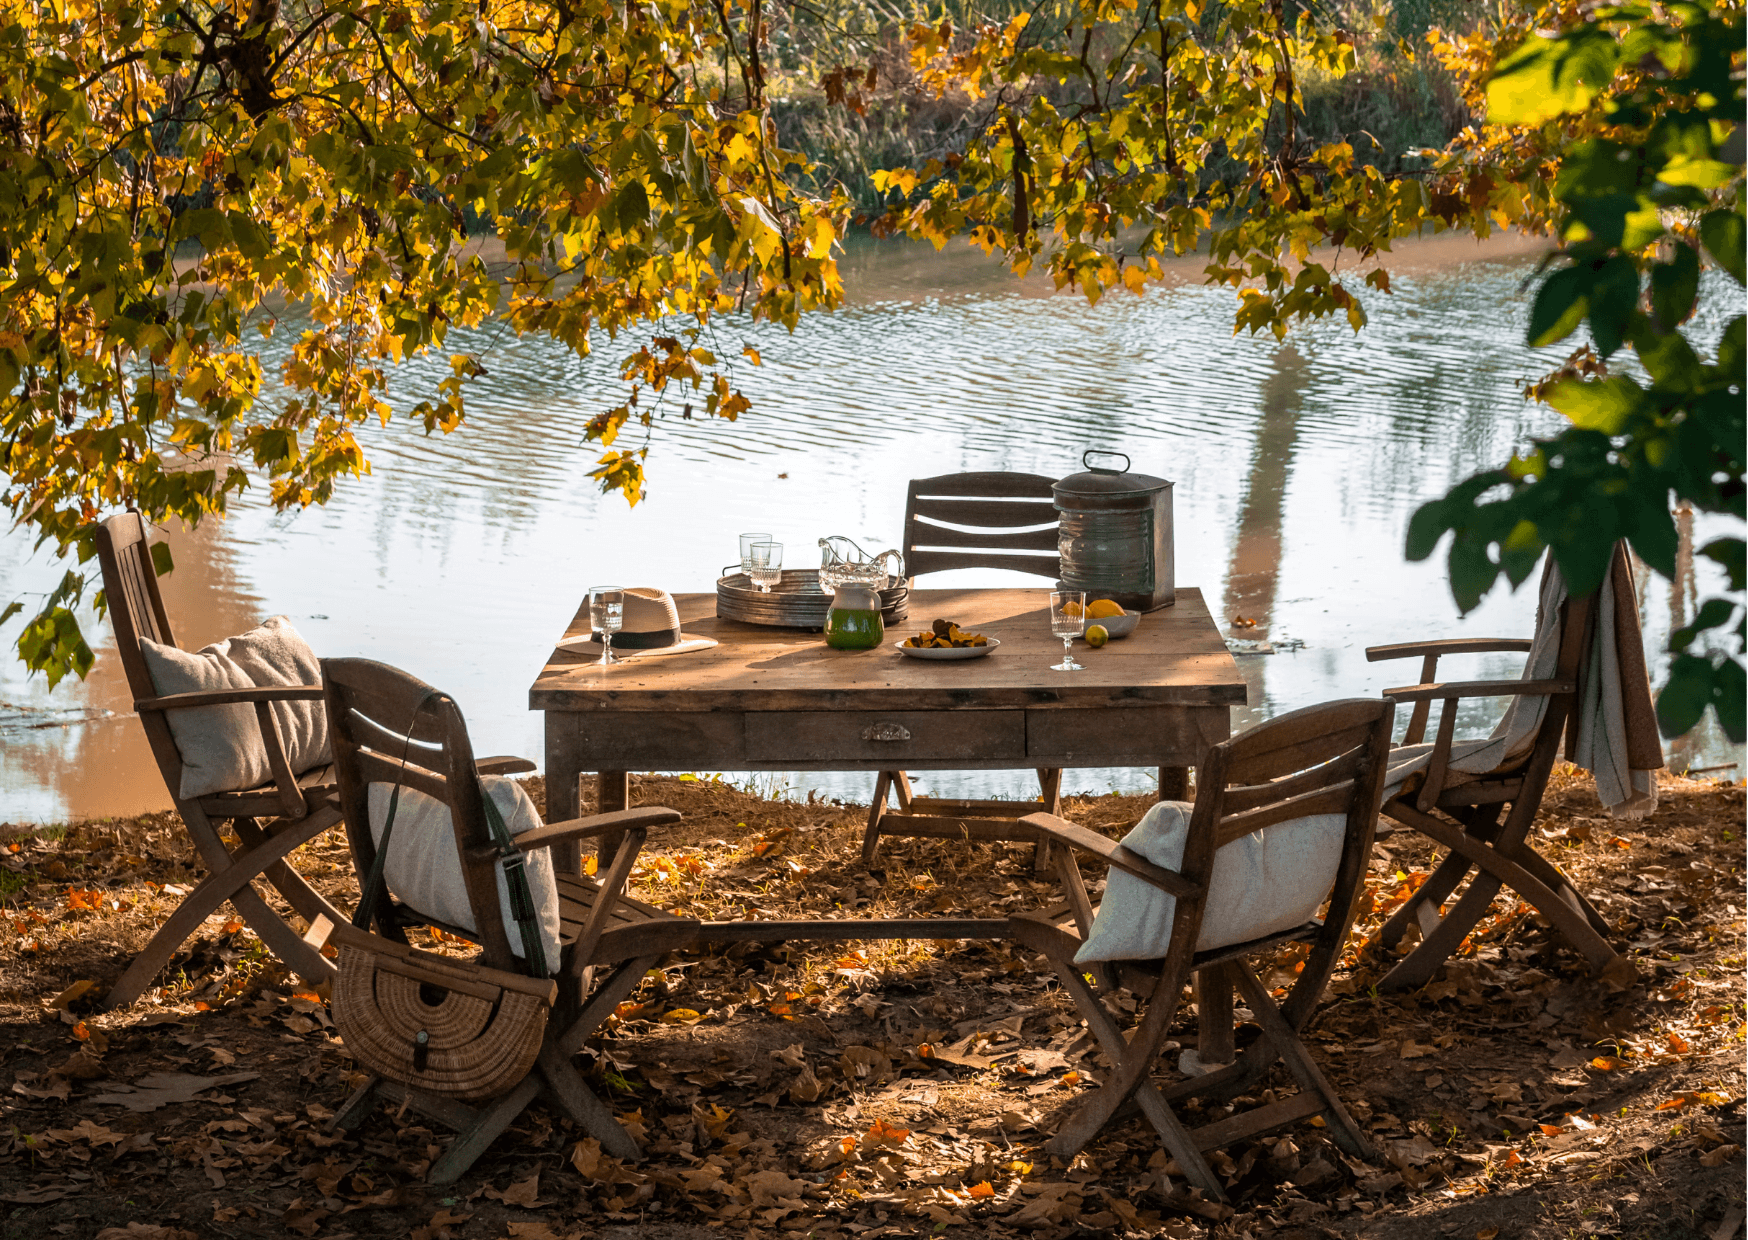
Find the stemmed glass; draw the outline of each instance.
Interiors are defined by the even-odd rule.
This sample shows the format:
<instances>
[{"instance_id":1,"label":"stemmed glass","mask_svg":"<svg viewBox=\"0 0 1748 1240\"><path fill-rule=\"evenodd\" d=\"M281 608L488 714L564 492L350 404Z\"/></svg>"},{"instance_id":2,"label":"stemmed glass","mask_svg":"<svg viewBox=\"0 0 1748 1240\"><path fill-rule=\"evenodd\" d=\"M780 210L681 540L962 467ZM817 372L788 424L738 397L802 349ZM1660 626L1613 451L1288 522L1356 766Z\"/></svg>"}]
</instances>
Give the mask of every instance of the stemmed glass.
<instances>
[{"instance_id":1,"label":"stemmed glass","mask_svg":"<svg viewBox=\"0 0 1748 1240\"><path fill-rule=\"evenodd\" d=\"M1084 666L1075 662L1072 656L1072 640L1084 632L1086 597L1084 591L1053 591L1050 595L1050 618L1052 633L1064 641L1063 662L1051 666L1051 670L1069 671L1084 670Z\"/></svg>"},{"instance_id":2,"label":"stemmed glass","mask_svg":"<svg viewBox=\"0 0 1748 1240\"><path fill-rule=\"evenodd\" d=\"M748 577L765 593L769 593L772 586L779 584L782 578L783 544L775 542L766 541L752 544L750 550L751 567Z\"/></svg>"},{"instance_id":3,"label":"stemmed glass","mask_svg":"<svg viewBox=\"0 0 1748 1240\"><path fill-rule=\"evenodd\" d=\"M591 587L588 593L591 628L603 637L603 653L595 665L609 665L624 661L613 657L611 650L612 635L623 627L624 589L616 587Z\"/></svg>"}]
</instances>

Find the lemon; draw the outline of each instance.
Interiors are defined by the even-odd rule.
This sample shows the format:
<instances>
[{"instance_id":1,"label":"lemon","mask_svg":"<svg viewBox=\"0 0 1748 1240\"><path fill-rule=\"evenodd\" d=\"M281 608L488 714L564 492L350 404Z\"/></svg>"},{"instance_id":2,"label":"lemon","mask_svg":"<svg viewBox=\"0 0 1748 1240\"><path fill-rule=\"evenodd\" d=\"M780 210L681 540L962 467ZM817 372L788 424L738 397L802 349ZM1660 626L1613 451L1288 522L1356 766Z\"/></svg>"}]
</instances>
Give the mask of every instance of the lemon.
<instances>
[{"instance_id":1,"label":"lemon","mask_svg":"<svg viewBox=\"0 0 1748 1240\"><path fill-rule=\"evenodd\" d=\"M1086 608L1086 614L1089 618L1098 619L1118 617L1125 614L1124 609L1114 601L1107 599L1101 599L1093 602Z\"/></svg>"},{"instance_id":2,"label":"lemon","mask_svg":"<svg viewBox=\"0 0 1748 1240\"><path fill-rule=\"evenodd\" d=\"M1089 647L1097 648L1105 646L1110 636L1107 630L1102 625L1093 625L1086 629L1084 636L1086 642Z\"/></svg>"},{"instance_id":3,"label":"lemon","mask_svg":"<svg viewBox=\"0 0 1748 1240\"><path fill-rule=\"evenodd\" d=\"M1082 609L1080 604L1075 602L1068 602L1063 605L1061 612L1064 616L1071 617L1077 617L1082 615Z\"/></svg>"}]
</instances>

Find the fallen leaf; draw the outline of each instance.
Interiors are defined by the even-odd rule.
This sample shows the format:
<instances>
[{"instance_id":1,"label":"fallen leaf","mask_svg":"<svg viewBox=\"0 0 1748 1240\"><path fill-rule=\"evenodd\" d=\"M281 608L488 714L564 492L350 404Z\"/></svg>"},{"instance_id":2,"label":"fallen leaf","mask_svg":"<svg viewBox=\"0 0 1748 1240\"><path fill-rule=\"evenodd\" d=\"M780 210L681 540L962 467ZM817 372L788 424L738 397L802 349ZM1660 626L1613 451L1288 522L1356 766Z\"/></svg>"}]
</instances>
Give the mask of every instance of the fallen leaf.
<instances>
[{"instance_id":1,"label":"fallen leaf","mask_svg":"<svg viewBox=\"0 0 1748 1240\"><path fill-rule=\"evenodd\" d=\"M83 1190L71 1185L60 1185L21 1189L0 1195L0 1201L13 1204L40 1204L61 1200L78 1194Z\"/></svg>"},{"instance_id":2,"label":"fallen leaf","mask_svg":"<svg viewBox=\"0 0 1748 1240\"><path fill-rule=\"evenodd\" d=\"M1739 1166L1742 1160L1743 1147L1733 1144L1717 1146L1700 1157L1701 1165L1709 1168L1721 1166L1733 1162Z\"/></svg>"},{"instance_id":3,"label":"fallen leaf","mask_svg":"<svg viewBox=\"0 0 1748 1240\"><path fill-rule=\"evenodd\" d=\"M67 1011L79 1000L96 987L97 983L91 980L81 980L74 983L48 1002L48 1009Z\"/></svg>"},{"instance_id":4,"label":"fallen leaf","mask_svg":"<svg viewBox=\"0 0 1748 1240\"><path fill-rule=\"evenodd\" d=\"M867 1131L864 1140L873 1145L880 1146L896 1147L905 1143L910 1138L910 1130L892 1125L883 1120L877 1119Z\"/></svg>"},{"instance_id":5,"label":"fallen leaf","mask_svg":"<svg viewBox=\"0 0 1748 1240\"><path fill-rule=\"evenodd\" d=\"M474 1216L470 1213L458 1214L446 1207L438 1210L424 1227L415 1228L410 1232L409 1240L458 1240L459 1229Z\"/></svg>"},{"instance_id":6,"label":"fallen leaf","mask_svg":"<svg viewBox=\"0 0 1748 1240\"><path fill-rule=\"evenodd\" d=\"M818 1100L825 1088L811 1067L804 1064L788 1087L788 1095L794 1101L801 1103L810 1103Z\"/></svg>"},{"instance_id":7,"label":"fallen leaf","mask_svg":"<svg viewBox=\"0 0 1748 1240\"><path fill-rule=\"evenodd\" d=\"M990 1198L995 1196L995 1191L992 1185L986 1180L970 1187L967 1191L972 1198Z\"/></svg>"},{"instance_id":8,"label":"fallen leaf","mask_svg":"<svg viewBox=\"0 0 1748 1240\"><path fill-rule=\"evenodd\" d=\"M1622 1066L1623 1060L1612 1056L1599 1056L1591 1059L1588 1066L1601 1071L1612 1071Z\"/></svg>"},{"instance_id":9,"label":"fallen leaf","mask_svg":"<svg viewBox=\"0 0 1748 1240\"><path fill-rule=\"evenodd\" d=\"M751 1205L755 1209L771 1206L781 1198L798 1196L805 1189L805 1182L792 1178L780 1171L766 1170L753 1173L741 1181L751 1195Z\"/></svg>"},{"instance_id":10,"label":"fallen leaf","mask_svg":"<svg viewBox=\"0 0 1748 1240\"><path fill-rule=\"evenodd\" d=\"M1476 1240L1495 1240L1499 1233L1498 1227L1485 1227L1476 1232Z\"/></svg>"},{"instance_id":11,"label":"fallen leaf","mask_svg":"<svg viewBox=\"0 0 1748 1240\"><path fill-rule=\"evenodd\" d=\"M548 1204L538 1200L538 1188L539 1172L502 1190L488 1186L484 1191L484 1196L511 1205L532 1209Z\"/></svg>"},{"instance_id":12,"label":"fallen leaf","mask_svg":"<svg viewBox=\"0 0 1748 1240\"><path fill-rule=\"evenodd\" d=\"M259 1079L260 1073L244 1072L215 1077L208 1077L179 1073L150 1073L138 1079L132 1087L122 1087L128 1091L95 1096L92 1101L99 1104L118 1105L136 1112L154 1111L166 1105L211 1100L196 1097L202 1092Z\"/></svg>"}]
</instances>

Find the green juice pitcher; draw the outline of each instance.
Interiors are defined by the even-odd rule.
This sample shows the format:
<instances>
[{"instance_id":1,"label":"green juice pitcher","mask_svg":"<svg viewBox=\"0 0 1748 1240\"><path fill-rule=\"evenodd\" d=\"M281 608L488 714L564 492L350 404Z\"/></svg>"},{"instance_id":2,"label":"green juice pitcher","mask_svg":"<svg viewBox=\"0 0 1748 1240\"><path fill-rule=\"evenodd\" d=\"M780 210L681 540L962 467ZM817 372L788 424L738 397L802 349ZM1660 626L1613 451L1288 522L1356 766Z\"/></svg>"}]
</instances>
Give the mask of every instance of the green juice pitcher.
<instances>
[{"instance_id":1,"label":"green juice pitcher","mask_svg":"<svg viewBox=\"0 0 1748 1240\"><path fill-rule=\"evenodd\" d=\"M828 646L840 649L865 649L878 647L882 643L884 630L879 592L893 576L903 577L903 559L895 549L870 558L851 540L838 535L821 539L822 561L819 577L822 587L833 590L833 601L828 612L824 631ZM892 560L896 573L889 573L887 560Z\"/></svg>"},{"instance_id":2,"label":"green juice pitcher","mask_svg":"<svg viewBox=\"0 0 1748 1240\"><path fill-rule=\"evenodd\" d=\"M846 582L837 586L824 629L827 646L839 649L864 649L878 647L882 643L884 631L879 594L872 586L858 582Z\"/></svg>"}]
</instances>

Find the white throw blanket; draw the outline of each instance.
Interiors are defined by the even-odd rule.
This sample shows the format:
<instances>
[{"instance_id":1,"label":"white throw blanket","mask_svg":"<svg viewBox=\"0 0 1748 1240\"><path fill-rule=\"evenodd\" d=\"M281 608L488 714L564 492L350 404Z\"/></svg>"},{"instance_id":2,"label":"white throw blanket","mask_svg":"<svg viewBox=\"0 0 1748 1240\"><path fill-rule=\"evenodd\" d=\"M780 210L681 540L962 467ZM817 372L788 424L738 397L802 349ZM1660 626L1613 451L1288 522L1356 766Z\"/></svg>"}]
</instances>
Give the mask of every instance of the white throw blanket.
<instances>
[{"instance_id":1,"label":"white throw blanket","mask_svg":"<svg viewBox=\"0 0 1748 1240\"><path fill-rule=\"evenodd\" d=\"M1602 807L1614 818L1638 819L1650 813L1657 806L1654 770L1664 765L1653 722L1649 722L1650 699L1628 561L1619 545L1598 594L1593 639L1580 677L1578 711L1567 727L1576 729L1574 764L1593 773ZM1449 769L1461 775L1480 776L1522 760L1532 748L1550 702L1542 695L1513 696L1503 717L1487 738L1453 741ZM1561 641L1560 609L1567 595L1562 573L1550 556L1541 582L1536 631L1521 680L1554 679ZM1409 777L1427 768L1434 745L1425 743L1395 747L1389 758L1384 800L1397 796Z\"/></svg>"}]
</instances>

